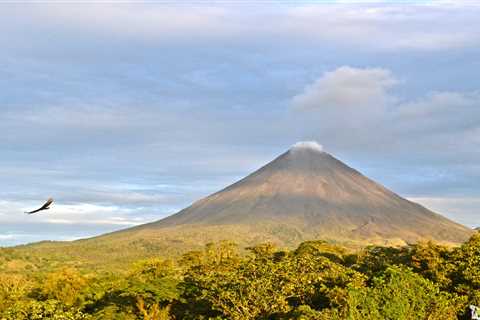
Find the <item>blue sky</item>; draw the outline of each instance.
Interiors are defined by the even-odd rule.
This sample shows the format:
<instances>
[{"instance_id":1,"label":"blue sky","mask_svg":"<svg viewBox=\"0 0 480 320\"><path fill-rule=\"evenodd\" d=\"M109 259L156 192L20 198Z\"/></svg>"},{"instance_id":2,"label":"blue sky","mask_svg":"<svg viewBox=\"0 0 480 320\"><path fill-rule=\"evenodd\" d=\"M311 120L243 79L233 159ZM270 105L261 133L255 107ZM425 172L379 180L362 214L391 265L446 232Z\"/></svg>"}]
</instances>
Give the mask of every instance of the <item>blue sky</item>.
<instances>
[{"instance_id":1,"label":"blue sky","mask_svg":"<svg viewBox=\"0 0 480 320\"><path fill-rule=\"evenodd\" d=\"M480 226L480 78L480 6L472 1L372 2L326 1L264 1L250 2L228 1L160 2L116 1L58 1L0 4L0 246L50 239L71 239L90 236L159 219L248 174L301 140L315 140L335 156L398 193L469 226ZM22 212L35 207L51 195L57 200L51 211L28 217Z\"/></svg>"}]
</instances>

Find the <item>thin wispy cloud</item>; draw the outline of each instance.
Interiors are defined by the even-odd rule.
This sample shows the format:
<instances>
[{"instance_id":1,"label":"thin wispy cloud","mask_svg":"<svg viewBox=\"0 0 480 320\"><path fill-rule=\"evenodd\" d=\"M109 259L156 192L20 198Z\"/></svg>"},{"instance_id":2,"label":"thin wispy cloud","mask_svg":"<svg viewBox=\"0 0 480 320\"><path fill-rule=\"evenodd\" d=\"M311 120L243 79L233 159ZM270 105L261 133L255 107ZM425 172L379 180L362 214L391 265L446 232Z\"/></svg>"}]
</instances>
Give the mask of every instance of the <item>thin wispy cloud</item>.
<instances>
[{"instance_id":1,"label":"thin wispy cloud","mask_svg":"<svg viewBox=\"0 0 480 320\"><path fill-rule=\"evenodd\" d=\"M257 41L251 37L253 31L257 39L266 39L270 37L286 37L290 40L327 41L336 44L350 45L390 50L404 49L441 50L474 46L480 44L480 37L473 26L478 25L477 17L480 7L470 2L455 3L439 1L423 2L331 2L324 4L309 2L292 4L252 3L237 4L225 1L217 3L211 2L204 4L197 2L178 6L171 2L142 3L122 2L116 4L106 3L33 4L28 7L9 4L4 12L5 26L25 24L25 30L48 32L53 29L62 29L58 34L66 33L84 35L95 33L98 38L116 37L115 41L130 40L143 42L166 43L190 41L197 43L204 41ZM459 19L463 19L463 24L455 23ZM38 31L34 26L41 26ZM41 43L43 39L35 39Z\"/></svg>"}]
</instances>

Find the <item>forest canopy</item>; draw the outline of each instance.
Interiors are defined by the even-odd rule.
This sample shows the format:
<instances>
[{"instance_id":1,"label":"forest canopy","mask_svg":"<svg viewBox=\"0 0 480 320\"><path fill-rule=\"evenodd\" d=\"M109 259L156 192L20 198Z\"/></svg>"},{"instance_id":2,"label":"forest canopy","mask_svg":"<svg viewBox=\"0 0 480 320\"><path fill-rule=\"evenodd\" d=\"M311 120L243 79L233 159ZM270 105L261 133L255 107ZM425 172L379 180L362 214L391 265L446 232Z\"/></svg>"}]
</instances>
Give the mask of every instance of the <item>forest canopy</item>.
<instances>
[{"instance_id":1,"label":"forest canopy","mask_svg":"<svg viewBox=\"0 0 480 320\"><path fill-rule=\"evenodd\" d=\"M188 252L177 258L155 257L134 262L125 272L111 271L93 271L70 264L49 262L47 257L42 258L16 255L10 248L0 249L0 319L59 319L63 320L92 319L135 319L156 320L179 319L380 319L461 319L467 316L468 305L480 305L480 235L478 232L460 247L451 248L430 242L420 243L397 248L372 246L354 252L343 247L318 240L303 242L294 250L281 249L267 243L247 248L239 248L236 244L226 241L206 245L203 249Z\"/></svg>"}]
</instances>

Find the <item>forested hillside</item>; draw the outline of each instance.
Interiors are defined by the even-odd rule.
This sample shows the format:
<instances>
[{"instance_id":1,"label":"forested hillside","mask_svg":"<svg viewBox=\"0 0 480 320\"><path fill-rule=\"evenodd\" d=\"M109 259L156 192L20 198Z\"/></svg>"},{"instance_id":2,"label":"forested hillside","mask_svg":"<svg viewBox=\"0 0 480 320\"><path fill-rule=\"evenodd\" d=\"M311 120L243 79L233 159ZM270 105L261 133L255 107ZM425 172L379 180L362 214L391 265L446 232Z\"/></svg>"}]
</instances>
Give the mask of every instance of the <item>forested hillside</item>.
<instances>
[{"instance_id":1,"label":"forested hillside","mask_svg":"<svg viewBox=\"0 0 480 320\"><path fill-rule=\"evenodd\" d=\"M156 257L136 262L122 272L118 270L95 272L64 262L49 263L49 257L15 256L16 250L0 249L0 319L147 319L151 320L180 319L406 319L456 319L464 317L469 304L480 304L480 234L477 233L461 247L451 248L429 242L397 248L387 247L369 247L356 252L322 241L303 242L295 250L281 250L268 243L243 249L230 242L221 242L207 245L203 249L189 252L175 259Z\"/></svg>"}]
</instances>

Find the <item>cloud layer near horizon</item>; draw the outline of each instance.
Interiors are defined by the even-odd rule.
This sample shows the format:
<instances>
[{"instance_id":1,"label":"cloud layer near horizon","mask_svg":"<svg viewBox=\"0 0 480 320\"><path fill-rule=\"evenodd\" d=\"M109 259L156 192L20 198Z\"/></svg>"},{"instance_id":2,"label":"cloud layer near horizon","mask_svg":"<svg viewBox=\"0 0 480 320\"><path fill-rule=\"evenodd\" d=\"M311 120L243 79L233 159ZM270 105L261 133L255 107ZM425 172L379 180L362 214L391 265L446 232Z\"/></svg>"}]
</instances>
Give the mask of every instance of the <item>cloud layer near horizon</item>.
<instances>
[{"instance_id":1,"label":"cloud layer near horizon","mask_svg":"<svg viewBox=\"0 0 480 320\"><path fill-rule=\"evenodd\" d=\"M299 140L317 140L327 151L394 190L474 227L480 224L477 216L480 181L480 95L477 70L480 66L479 6L469 2L425 1L421 3L395 4L380 2L315 4L311 1L282 4L272 2L242 4L227 2L200 5L126 2L114 3L0 4L0 86L1 156L0 163L0 245L46 239L68 239L88 236L136 224L159 219L228 184L266 163ZM39 204L49 195L58 200L54 210L27 220L22 212Z\"/></svg>"}]
</instances>

